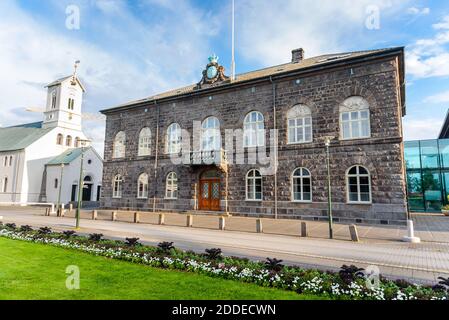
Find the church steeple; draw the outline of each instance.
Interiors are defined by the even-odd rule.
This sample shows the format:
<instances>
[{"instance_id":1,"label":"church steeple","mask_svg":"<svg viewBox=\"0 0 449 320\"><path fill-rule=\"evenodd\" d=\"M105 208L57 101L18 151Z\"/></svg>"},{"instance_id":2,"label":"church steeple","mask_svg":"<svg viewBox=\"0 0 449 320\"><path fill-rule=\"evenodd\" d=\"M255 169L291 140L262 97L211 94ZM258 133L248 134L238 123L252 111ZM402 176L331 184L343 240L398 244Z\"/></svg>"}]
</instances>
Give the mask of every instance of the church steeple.
<instances>
[{"instance_id":1,"label":"church steeple","mask_svg":"<svg viewBox=\"0 0 449 320\"><path fill-rule=\"evenodd\" d=\"M81 122L82 124L82 100L85 90L76 73L80 61L76 61L74 67L74 71L72 75L59 79L47 85L47 101L43 124L43 128L57 127L61 127L75 130L82 131Z\"/></svg>"}]
</instances>

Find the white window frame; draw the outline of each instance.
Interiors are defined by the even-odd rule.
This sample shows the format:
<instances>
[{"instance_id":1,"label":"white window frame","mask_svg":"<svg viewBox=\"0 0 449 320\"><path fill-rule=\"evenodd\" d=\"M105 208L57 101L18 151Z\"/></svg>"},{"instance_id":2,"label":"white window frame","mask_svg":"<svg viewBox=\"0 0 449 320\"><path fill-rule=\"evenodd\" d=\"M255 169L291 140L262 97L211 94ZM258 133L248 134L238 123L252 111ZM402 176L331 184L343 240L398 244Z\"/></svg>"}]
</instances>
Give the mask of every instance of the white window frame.
<instances>
[{"instance_id":1,"label":"white window frame","mask_svg":"<svg viewBox=\"0 0 449 320\"><path fill-rule=\"evenodd\" d=\"M243 140L244 138L243 145L246 148L257 147L261 147L265 146L265 134L264 121L264 117L262 113L258 111L251 111L244 117ZM255 116L255 120L253 119Z\"/></svg>"},{"instance_id":2,"label":"white window frame","mask_svg":"<svg viewBox=\"0 0 449 320\"><path fill-rule=\"evenodd\" d=\"M310 170L304 167L299 167L294 170L293 171L291 175L291 200L292 202L305 203L311 203L313 198L312 185L312 176ZM304 200L304 178L309 178L310 180L310 200ZM301 200L299 200L295 199L295 192L294 185L295 179L299 179L300 184L300 194ZM308 173L308 175L303 175L303 170L306 170ZM300 171L300 175L295 175L295 174L299 169Z\"/></svg>"},{"instance_id":3,"label":"white window frame","mask_svg":"<svg viewBox=\"0 0 449 320\"><path fill-rule=\"evenodd\" d=\"M148 191L149 183L148 174L144 173L143 173L138 176L137 190L137 198L140 199L147 199L149 194ZM142 192L141 189L141 184L142 186Z\"/></svg>"},{"instance_id":4,"label":"white window frame","mask_svg":"<svg viewBox=\"0 0 449 320\"><path fill-rule=\"evenodd\" d=\"M313 142L313 122L312 115L311 111L309 107L305 105L296 105L289 110L287 114L287 144L289 145L309 143ZM301 129L303 138L302 140L297 140L297 134ZM306 140L306 134L307 130L310 130L310 139ZM292 137L290 133L291 129L294 129L294 137ZM295 123L293 127L289 124L292 119ZM310 124L306 124L306 120L309 120Z\"/></svg>"},{"instance_id":5,"label":"white window frame","mask_svg":"<svg viewBox=\"0 0 449 320\"><path fill-rule=\"evenodd\" d=\"M181 133L182 133L180 125L177 123L173 123L168 126L166 134L166 153L169 154L179 154L181 151L182 136Z\"/></svg>"},{"instance_id":6,"label":"white window frame","mask_svg":"<svg viewBox=\"0 0 449 320\"><path fill-rule=\"evenodd\" d=\"M123 184L123 177L119 174L115 176L113 182L113 193L112 197L115 199L119 199L122 198ZM117 189L116 187L117 185Z\"/></svg>"},{"instance_id":7,"label":"white window frame","mask_svg":"<svg viewBox=\"0 0 449 320\"><path fill-rule=\"evenodd\" d=\"M113 145L113 151L112 158L115 159L125 158L126 154L126 135L124 131L120 131L115 135Z\"/></svg>"},{"instance_id":8,"label":"white window frame","mask_svg":"<svg viewBox=\"0 0 449 320\"><path fill-rule=\"evenodd\" d=\"M201 147L200 145L202 151L217 151L221 150L221 138L220 123L217 117L212 116L207 118L202 122L201 133Z\"/></svg>"},{"instance_id":9,"label":"white window frame","mask_svg":"<svg viewBox=\"0 0 449 320\"><path fill-rule=\"evenodd\" d=\"M178 185L178 178L176 173L174 172L170 172L166 177L166 182L165 199L173 200L178 199L178 190L179 192Z\"/></svg>"},{"instance_id":10,"label":"white window frame","mask_svg":"<svg viewBox=\"0 0 449 320\"><path fill-rule=\"evenodd\" d=\"M151 155L151 139L152 137L150 128L146 127L145 127L143 128L142 128L139 134L138 157L139 156L147 156Z\"/></svg>"},{"instance_id":11,"label":"white window frame","mask_svg":"<svg viewBox=\"0 0 449 320\"><path fill-rule=\"evenodd\" d=\"M339 112L340 134L340 140L345 140L366 139L371 137L371 131L370 108L369 103L362 97L358 96L354 96L347 99L340 105ZM363 135L362 131L362 123L367 121L368 129L368 133L365 135ZM349 136L345 137L345 124L347 124L349 132ZM357 126L358 135L353 135L353 130L354 126ZM357 115L357 119L352 119L352 113ZM366 113L367 117L362 119L362 113ZM348 119L344 121L343 117L347 115Z\"/></svg>"},{"instance_id":12,"label":"white window frame","mask_svg":"<svg viewBox=\"0 0 449 320\"><path fill-rule=\"evenodd\" d=\"M56 144L59 145L64 146L64 138L63 134L59 133L57 136L57 140Z\"/></svg>"},{"instance_id":13,"label":"white window frame","mask_svg":"<svg viewBox=\"0 0 449 320\"><path fill-rule=\"evenodd\" d=\"M250 169L247 173L245 177L245 187L246 201L251 201L258 202L263 201L263 181L262 176L259 170L255 169ZM248 189L249 181L250 179L254 181L253 184L253 188L252 193L253 191L254 198L249 198ZM260 194L260 199L256 198L256 180L260 180L261 191ZM255 172L259 172L259 176L256 176ZM254 175L250 177L249 174L254 173Z\"/></svg>"},{"instance_id":14,"label":"white window frame","mask_svg":"<svg viewBox=\"0 0 449 320\"><path fill-rule=\"evenodd\" d=\"M8 177L4 177L2 181L2 193L7 193L8 181Z\"/></svg>"},{"instance_id":15,"label":"white window frame","mask_svg":"<svg viewBox=\"0 0 449 320\"><path fill-rule=\"evenodd\" d=\"M365 166L359 165L354 165L349 168L346 173L346 179L347 199L347 203L352 204L372 204L372 187L371 176L370 172ZM360 180L361 177L368 177L368 183L369 191L368 193L369 197L369 201L361 201ZM353 202L350 198L350 187L349 180L352 176L353 177L357 179L357 196L358 200ZM360 167L366 170L368 174L360 174L359 171ZM355 166L357 169L357 173L355 174L349 174L349 173Z\"/></svg>"},{"instance_id":16,"label":"white window frame","mask_svg":"<svg viewBox=\"0 0 449 320\"><path fill-rule=\"evenodd\" d=\"M51 109L56 109L57 99L57 95L56 91L53 91L51 95Z\"/></svg>"}]
</instances>

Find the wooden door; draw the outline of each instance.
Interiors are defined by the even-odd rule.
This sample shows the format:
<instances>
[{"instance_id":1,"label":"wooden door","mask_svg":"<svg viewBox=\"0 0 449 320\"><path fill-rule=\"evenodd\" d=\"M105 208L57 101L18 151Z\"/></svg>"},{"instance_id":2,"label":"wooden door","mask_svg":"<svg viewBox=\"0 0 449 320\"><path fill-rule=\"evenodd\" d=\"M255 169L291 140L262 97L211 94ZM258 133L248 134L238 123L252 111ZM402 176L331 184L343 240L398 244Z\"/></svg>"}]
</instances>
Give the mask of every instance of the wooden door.
<instances>
[{"instance_id":1,"label":"wooden door","mask_svg":"<svg viewBox=\"0 0 449 320\"><path fill-rule=\"evenodd\" d=\"M200 181L199 210L216 211L220 210L220 179L205 179Z\"/></svg>"}]
</instances>

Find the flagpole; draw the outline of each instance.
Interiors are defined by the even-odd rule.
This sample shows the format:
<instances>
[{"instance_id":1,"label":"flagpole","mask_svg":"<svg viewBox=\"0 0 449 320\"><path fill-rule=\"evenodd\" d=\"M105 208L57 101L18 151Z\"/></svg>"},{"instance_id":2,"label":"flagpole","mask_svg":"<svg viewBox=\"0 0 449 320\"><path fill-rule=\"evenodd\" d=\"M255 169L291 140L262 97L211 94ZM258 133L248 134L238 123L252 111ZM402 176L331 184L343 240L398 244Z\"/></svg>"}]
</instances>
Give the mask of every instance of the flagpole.
<instances>
[{"instance_id":1,"label":"flagpole","mask_svg":"<svg viewBox=\"0 0 449 320\"><path fill-rule=\"evenodd\" d=\"M231 80L234 81L235 79L235 0L232 0L232 53L231 72Z\"/></svg>"}]
</instances>

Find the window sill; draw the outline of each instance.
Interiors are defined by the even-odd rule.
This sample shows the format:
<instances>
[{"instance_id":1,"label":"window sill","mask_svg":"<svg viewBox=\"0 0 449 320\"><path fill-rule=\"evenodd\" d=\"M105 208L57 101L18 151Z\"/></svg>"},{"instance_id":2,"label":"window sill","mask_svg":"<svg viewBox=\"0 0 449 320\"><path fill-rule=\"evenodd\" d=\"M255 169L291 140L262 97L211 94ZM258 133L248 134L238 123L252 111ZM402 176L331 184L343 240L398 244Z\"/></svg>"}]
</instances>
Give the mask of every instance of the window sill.
<instances>
[{"instance_id":1,"label":"window sill","mask_svg":"<svg viewBox=\"0 0 449 320\"><path fill-rule=\"evenodd\" d=\"M364 140L372 138L371 136L367 136L369 137L364 137L348 138L342 138L341 136L339 140L342 141L347 141L360 140Z\"/></svg>"},{"instance_id":2,"label":"window sill","mask_svg":"<svg viewBox=\"0 0 449 320\"><path fill-rule=\"evenodd\" d=\"M142 200L146 200L149 198L147 197L138 197L135 199Z\"/></svg>"},{"instance_id":3,"label":"window sill","mask_svg":"<svg viewBox=\"0 0 449 320\"><path fill-rule=\"evenodd\" d=\"M116 199L122 199L122 197L115 196L114 198L114 196L111 198Z\"/></svg>"},{"instance_id":4,"label":"window sill","mask_svg":"<svg viewBox=\"0 0 449 320\"><path fill-rule=\"evenodd\" d=\"M372 205L372 201L366 202L358 202L348 201L347 204L354 205Z\"/></svg>"},{"instance_id":5,"label":"window sill","mask_svg":"<svg viewBox=\"0 0 449 320\"><path fill-rule=\"evenodd\" d=\"M286 146L287 144L287 146L302 145L309 144L313 143L313 139L312 141L296 142L287 142Z\"/></svg>"},{"instance_id":6,"label":"window sill","mask_svg":"<svg viewBox=\"0 0 449 320\"><path fill-rule=\"evenodd\" d=\"M260 199L245 199L246 202L261 202L264 200Z\"/></svg>"},{"instance_id":7,"label":"window sill","mask_svg":"<svg viewBox=\"0 0 449 320\"><path fill-rule=\"evenodd\" d=\"M164 200L178 200L178 198L173 198L165 197Z\"/></svg>"},{"instance_id":8,"label":"window sill","mask_svg":"<svg viewBox=\"0 0 449 320\"><path fill-rule=\"evenodd\" d=\"M311 200L291 200L292 203L307 203L309 204L314 202Z\"/></svg>"}]
</instances>

